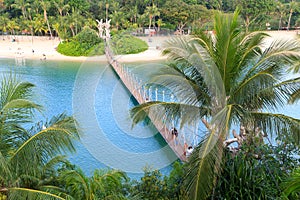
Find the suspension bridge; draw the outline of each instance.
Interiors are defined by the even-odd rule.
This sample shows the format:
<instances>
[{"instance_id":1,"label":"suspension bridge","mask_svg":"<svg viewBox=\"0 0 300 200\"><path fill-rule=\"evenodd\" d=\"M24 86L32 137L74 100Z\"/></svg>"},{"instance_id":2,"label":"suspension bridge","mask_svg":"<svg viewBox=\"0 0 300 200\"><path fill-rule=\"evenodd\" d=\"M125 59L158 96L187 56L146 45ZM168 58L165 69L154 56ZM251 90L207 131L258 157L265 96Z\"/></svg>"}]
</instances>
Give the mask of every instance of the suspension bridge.
<instances>
[{"instance_id":1,"label":"suspension bridge","mask_svg":"<svg viewBox=\"0 0 300 200\"><path fill-rule=\"evenodd\" d=\"M140 84L133 76L124 65L118 62L115 58L115 56L108 45L106 45L105 49L105 53L108 61L109 63L127 88L137 101L140 104L144 103L151 99L145 95L145 94L146 93L141 91L142 86ZM166 124L164 124L162 120L159 120L154 118L154 114L150 111L148 114L148 116L151 121L161 135L168 144L170 147L180 160L184 161L188 160L187 159L185 155L185 142L178 140L178 138L173 136L171 132L171 128L166 126Z\"/></svg>"}]
</instances>

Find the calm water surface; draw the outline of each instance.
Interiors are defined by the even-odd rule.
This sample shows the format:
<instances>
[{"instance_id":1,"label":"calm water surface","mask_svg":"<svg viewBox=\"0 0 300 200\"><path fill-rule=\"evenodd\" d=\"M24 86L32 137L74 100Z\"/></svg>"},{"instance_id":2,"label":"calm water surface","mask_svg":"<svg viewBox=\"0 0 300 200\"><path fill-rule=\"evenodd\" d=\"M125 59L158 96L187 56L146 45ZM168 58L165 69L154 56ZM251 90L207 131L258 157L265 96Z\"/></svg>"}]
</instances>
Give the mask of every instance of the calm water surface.
<instances>
[{"instance_id":1,"label":"calm water surface","mask_svg":"<svg viewBox=\"0 0 300 200\"><path fill-rule=\"evenodd\" d=\"M121 83L116 75L106 63L91 63L39 61L32 61L28 60L22 65L16 64L15 60L11 59L0 59L0 74L7 74L14 70L21 77L19 78L36 84L34 99L40 104L44 106L43 114L37 114L35 121L45 120L63 112L70 114L74 114L74 108L81 107L81 112L77 115L86 119L85 126L91 126L88 128L95 131L89 136L85 135L82 142L77 144L77 154L69 156L70 160L81 167L87 174L91 174L94 169L98 168L113 167L120 168L128 172L132 178L139 177L144 167L148 166L154 168L162 168L163 173L168 173L171 169L170 164L176 159L175 155L166 144L162 138L153 127L152 125L144 124L138 125L132 129L128 110L136 104L135 100L131 96ZM94 113L96 117L97 125L93 124L89 118ZM117 149L122 158L113 153L110 149ZM107 140L109 144L104 144L100 142L103 137ZM85 106L91 102L92 107L91 112ZM97 130L99 127L105 135L99 135ZM96 80L96 85L89 86L93 80ZM131 165L135 166L133 170L129 170ZM95 87L94 91L88 90ZM114 160L111 163L106 161ZM138 172L135 168L139 168ZM123 155L130 155L130 157Z\"/></svg>"}]
</instances>

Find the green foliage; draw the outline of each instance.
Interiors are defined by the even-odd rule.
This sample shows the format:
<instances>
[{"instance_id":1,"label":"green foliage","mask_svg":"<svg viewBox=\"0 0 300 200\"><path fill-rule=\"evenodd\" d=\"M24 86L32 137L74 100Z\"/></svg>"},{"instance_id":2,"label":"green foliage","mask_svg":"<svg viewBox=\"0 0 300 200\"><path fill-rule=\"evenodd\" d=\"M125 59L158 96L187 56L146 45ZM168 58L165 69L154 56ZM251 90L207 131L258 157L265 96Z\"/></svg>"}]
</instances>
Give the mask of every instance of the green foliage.
<instances>
[{"instance_id":1,"label":"green foliage","mask_svg":"<svg viewBox=\"0 0 300 200\"><path fill-rule=\"evenodd\" d=\"M4 199L2 192L10 199L63 199L53 194L39 190L40 186L46 180L50 180L55 172L57 164L63 162L64 159L58 155L69 152L75 152L74 141L80 139L76 128L74 119L63 114L53 117L50 121L38 123L28 130L22 127L25 122L29 122L32 118L34 110L40 110L40 106L31 101L33 84L25 82L20 82L12 76L2 78L0 89L1 96L0 101L0 109L1 113L0 120L0 179L1 187L0 193Z\"/></svg>"},{"instance_id":2,"label":"green foliage","mask_svg":"<svg viewBox=\"0 0 300 200\"><path fill-rule=\"evenodd\" d=\"M246 29L248 29L249 25L255 21L260 18L261 19L268 18L269 13L274 11L276 7L275 2L276 1L270 0L259 1L255 1L239 0L241 1L237 1L236 6L240 7L241 11L241 15L245 22Z\"/></svg>"},{"instance_id":3,"label":"green foliage","mask_svg":"<svg viewBox=\"0 0 300 200\"><path fill-rule=\"evenodd\" d=\"M188 200L183 183L184 169L184 165L178 161L173 164L173 169L169 176L163 176L159 170L150 171L149 167L144 169L144 176L138 181L133 181L131 184L131 188L130 197L140 199L150 200L154 199L161 200L173 199Z\"/></svg>"},{"instance_id":4,"label":"green foliage","mask_svg":"<svg viewBox=\"0 0 300 200\"><path fill-rule=\"evenodd\" d=\"M289 142L291 138L286 137L278 142L277 146L268 145L254 146L255 145L247 146L245 144L235 157L231 152L227 151L223 160L222 172L217 179L217 184L213 191L211 198L214 199L231 199L233 196L237 199L276 199L282 196L283 190L281 186L283 181L289 174L292 171L299 165L299 159L295 158L295 153L299 152L299 148Z\"/></svg>"},{"instance_id":5,"label":"green foliage","mask_svg":"<svg viewBox=\"0 0 300 200\"><path fill-rule=\"evenodd\" d=\"M87 27L86 26L83 30L70 41L65 41L59 44L57 50L60 53L64 55L71 56L86 56L103 55L104 53L104 44L95 31Z\"/></svg>"},{"instance_id":6,"label":"green foliage","mask_svg":"<svg viewBox=\"0 0 300 200\"><path fill-rule=\"evenodd\" d=\"M201 5L189 5L183 1L179 0L170 0L165 2L165 4L161 12L161 14L163 21L167 23L165 24L171 24L166 27L182 29L187 23L190 27L191 25L196 26L200 26L208 20L211 21L212 12L211 12ZM200 23L201 24L196 24L196 23Z\"/></svg>"},{"instance_id":7,"label":"green foliage","mask_svg":"<svg viewBox=\"0 0 300 200\"><path fill-rule=\"evenodd\" d=\"M0 193L0 200L7 200L7 196L3 194Z\"/></svg>"},{"instance_id":8,"label":"green foliage","mask_svg":"<svg viewBox=\"0 0 300 200\"><path fill-rule=\"evenodd\" d=\"M160 200L167 199L167 186L165 181L162 177L162 173L157 170L151 171L149 169L145 169L144 174L145 175L142 177L140 182L139 182L135 185L135 189L133 193L133 197L134 196L138 195L140 199L150 200L155 199Z\"/></svg>"},{"instance_id":9,"label":"green foliage","mask_svg":"<svg viewBox=\"0 0 300 200\"><path fill-rule=\"evenodd\" d=\"M300 169L298 166L298 168L294 170L288 178L286 178L282 184L282 188L284 189L283 195L282 196L286 198L293 199L299 199L300 197Z\"/></svg>"},{"instance_id":10,"label":"green foliage","mask_svg":"<svg viewBox=\"0 0 300 200\"><path fill-rule=\"evenodd\" d=\"M169 199L173 199L188 200L188 196L187 195L186 190L183 183L184 182L185 166L185 165L177 161L178 162L173 163L173 168L169 176L165 178L166 182L167 180L168 194Z\"/></svg>"},{"instance_id":11,"label":"green foliage","mask_svg":"<svg viewBox=\"0 0 300 200\"><path fill-rule=\"evenodd\" d=\"M59 174L57 178L61 187L65 192L65 194L75 199L89 200L90 199L125 199L126 192L123 190L124 186L123 185L129 180L126 174L120 171L114 170L95 170L93 176L91 177L86 176L82 170L77 167L72 168L74 169L68 169L60 170ZM57 193L60 191L58 189Z\"/></svg>"},{"instance_id":12,"label":"green foliage","mask_svg":"<svg viewBox=\"0 0 300 200\"><path fill-rule=\"evenodd\" d=\"M134 54L142 52L148 49L148 46L146 42L136 37L126 34L119 34L112 37L112 38L110 42L112 48L116 55L117 54Z\"/></svg>"},{"instance_id":13,"label":"green foliage","mask_svg":"<svg viewBox=\"0 0 300 200\"><path fill-rule=\"evenodd\" d=\"M85 43L90 45L91 48L93 46L100 43L101 41L101 40L98 36L97 32L94 30L88 27L84 27L84 29L74 37L74 41L78 42L79 43Z\"/></svg>"}]
</instances>

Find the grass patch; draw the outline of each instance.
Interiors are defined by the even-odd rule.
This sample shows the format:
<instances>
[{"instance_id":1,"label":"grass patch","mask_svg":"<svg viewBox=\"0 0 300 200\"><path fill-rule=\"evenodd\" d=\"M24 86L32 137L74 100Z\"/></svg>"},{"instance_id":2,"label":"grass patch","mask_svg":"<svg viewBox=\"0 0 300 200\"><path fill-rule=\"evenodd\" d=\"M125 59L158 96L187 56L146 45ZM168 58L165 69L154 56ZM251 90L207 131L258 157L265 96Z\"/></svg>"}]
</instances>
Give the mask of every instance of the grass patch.
<instances>
[{"instance_id":1,"label":"grass patch","mask_svg":"<svg viewBox=\"0 0 300 200\"><path fill-rule=\"evenodd\" d=\"M111 39L110 43L113 51L116 53L114 54L134 54L142 52L148 49L148 46L146 42L136 37L129 35L125 35L117 34L119 35L114 35Z\"/></svg>"}]
</instances>

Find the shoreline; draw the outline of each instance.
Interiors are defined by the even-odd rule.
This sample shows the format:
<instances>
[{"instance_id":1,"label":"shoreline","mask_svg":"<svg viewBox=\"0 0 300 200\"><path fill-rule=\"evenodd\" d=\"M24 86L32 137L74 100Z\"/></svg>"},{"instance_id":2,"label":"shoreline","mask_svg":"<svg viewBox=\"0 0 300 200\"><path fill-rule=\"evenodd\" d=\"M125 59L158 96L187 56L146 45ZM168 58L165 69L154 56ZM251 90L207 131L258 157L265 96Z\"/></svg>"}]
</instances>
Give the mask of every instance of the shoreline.
<instances>
[{"instance_id":1,"label":"shoreline","mask_svg":"<svg viewBox=\"0 0 300 200\"><path fill-rule=\"evenodd\" d=\"M32 41L32 36L20 36L0 36L0 59L16 59L41 60L62 61L85 62L107 62L105 55L88 57L80 56L82 57L77 57L65 56L57 52L56 48L60 42L59 38L55 38L49 41L49 37L39 36L34 36ZM116 56L116 60L122 63L127 63L147 61L155 61L166 60L166 56L162 56L160 50L156 47L161 47L164 41L165 41L172 36L151 36L152 42L148 41L149 37L138 37L145 41L148 45L148 50L137 54L119 55ZM271 37L266 39L266 44L268 44L275 39L280 39L295 38L300 31L266 31ZM15 40L13 43L13 38Z\"/></svg>"},{"instance_id":2,"label":"shoreline","mask_svg":"<svg viewBox=\"0 0 300 200\"><path fill-rule=\"evenodd\" d=\"M39 60L62 61L85 62L108 62L105 55L87 57L85 56L75 57L63 55L57 52L56 49L60 42L59 38L55 38L49 41L49 37L39 36L33 36L33 42L31 42L32 36L0 36L0 59L18 59ZM140 38L148 43L148 50L137 54L120 55L116 55L116 59L120 62L124 63L128 63L146 61L154 61L165 60L167 57L162 56L160 50L156 49L157 45L161 46L162 42L168 39L170 37L167 36L163 37L153 37L154 42L148 42L148 37Z\"/></svg>"}]
</instances>

